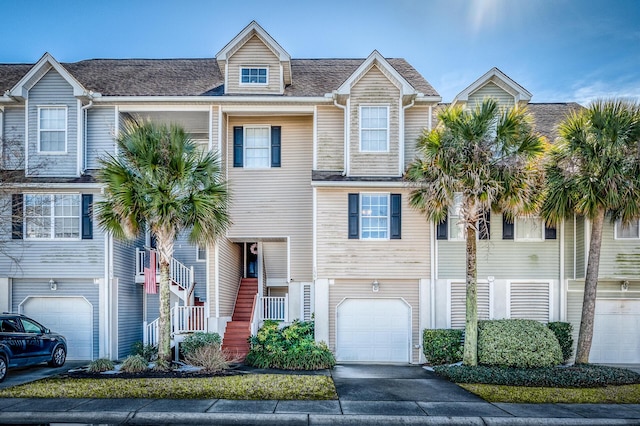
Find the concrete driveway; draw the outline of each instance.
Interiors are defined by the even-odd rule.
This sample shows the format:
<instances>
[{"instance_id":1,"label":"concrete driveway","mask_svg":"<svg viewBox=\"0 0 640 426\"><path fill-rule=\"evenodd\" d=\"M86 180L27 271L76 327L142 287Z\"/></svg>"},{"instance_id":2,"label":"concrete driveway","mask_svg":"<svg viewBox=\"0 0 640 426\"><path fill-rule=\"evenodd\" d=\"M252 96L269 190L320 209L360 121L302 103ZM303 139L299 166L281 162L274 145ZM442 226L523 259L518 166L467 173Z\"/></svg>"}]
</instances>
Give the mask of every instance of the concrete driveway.
<instances>
[{"instance_id":1,"label":"concrete driveway","mask_svg":"<svg viewBox=\"0 0 640 426\"><path fill-rule=\"evenodd\" d=\"M56 368L48 367L46 363L43 363L35 366L27 367L12 368L8 370L8 373L4 381L0 383L0 389L2 389L30 382L54 375L66 372L71 369L86 365L91 361L67 361L62 367Z\"/></svg>"}]
</instances>

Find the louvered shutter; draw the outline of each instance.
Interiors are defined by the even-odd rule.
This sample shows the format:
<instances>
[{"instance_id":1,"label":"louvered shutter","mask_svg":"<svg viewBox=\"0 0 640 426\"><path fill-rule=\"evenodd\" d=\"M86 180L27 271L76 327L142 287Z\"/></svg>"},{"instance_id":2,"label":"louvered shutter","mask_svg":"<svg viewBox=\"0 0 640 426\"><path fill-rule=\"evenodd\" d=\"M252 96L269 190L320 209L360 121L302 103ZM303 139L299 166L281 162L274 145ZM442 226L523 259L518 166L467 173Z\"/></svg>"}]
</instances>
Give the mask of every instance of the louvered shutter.
<instances>
[{"instance_id":1,"label":"louvered shutter","mask_svg":"<svg viewBox=\"0 0 640 426\"><path fill-rule=\"evenodd\" d=\"M302 297L301 316L303 321L311 321L313 312L313 298L312 283L302 283Z\"/></svg>"},{"instance_id":2,"label":"louvered shutter","mask_svg":"<svg viewBox=\"0 0 640 426\"><path fill-rule=\"evenodd\" d=\"M359 193L349 193L348 196L348 239L359 239Z\"/></svg>"},{"instance_id":3,"label":"louvered shutter","mask_svg":"<svg viewBox=\"0 0 640 426\"><path fill-rule=\"evenodd\" d=\"M243 167L243 152L244 154L243 145L243 126L237 126L233 128L233 167Z\"/></svg>"},{"instance_id":4,"label":"louvered shutter","mask_svg":"<svg viewBox=\"0 0 640 426\"><path fill-rule=\"evenodd\" d=\"M556 239L556 228L554 227L549 226L545 225L545 240L549 240Z\"/></svg>"},{"instance_id":5,"label":"louvered shutter","mask_svg":"<svg viewBox=\"0 0 640 426\"><path fill-rule=\"evenodd\" d=\"M390 202L391 206L390 211L390 239L401 239L401 194L390 194Z\"/></svg>"},{"instance_id":6,"label":"louvered shutter","mask_svg":"<svg viewBox=\"0 0 640 426\"><path fill-rule=\"evenodd\" d=\"M436 236L438 240L447 240L448 238L448 215L445 211L445 216L444 220L436 225Z\"/></svg>"},{"instance_id":7,"label":"louvered shutter","mask_svg":"<svg viewBox=\"0 0 640 426\"><path fill-rule=\"evenodd\" d=\"M271 167L281 167L281 126L271 126Z\"/></svg>"},{"instance_id":8,"label":"louvered shutter","mask_svg":"<svg viewBox=\"0 0 640 426\"><path fill-rule=\"evenodd\" d=\"M92 212L93 198L93 194L82 194L82 239L93 239L93 217Z\"/></svg>"},{"instance_id":9,"label":"louvered shutter","mask_svg":"<svg viewBox=\"0 0 640 426\"><path fill-rule=\"evenodd\" d=\"M545 323L549 321L549 291L550 286L548 282L540 283L530 282L514 283L510 283L509 317L520 319L531 319L543 322Z\"/></svg>"},{"instance_id":10,"label":"louvered shutter","mask_svg":"<svg viewBox=\"0 0 640 426\"><path fill-rule=\"evenodd\" d=\"M23 239L23 202L24 198L23 194L12 194L12 239Z\"/></svg>"},{"instance_id":11,"label":"louvered shutter","mask_svg":"<svg viewBox=\"0 0 640 426\"><path fill-rule=\"evenodd\" d=\"M461 329L465 328L466 312L466 282L452 282L450 285L450 327ZM477 297L478 319L483 320L490 319L490 286L488 282L477 282Z\"/></svg>"},{"instance_id":12,"label":"louvered shutter","mask_svg":"<svg viewBox=\"0 0 640 426\"><path fill-rule=\"evenodd\" d=\"M509 221L503 213L503 225L502 223L503 231L503 240L513 240L514 238L514 225L513 221Z\"/></svg>"}]
</instances>

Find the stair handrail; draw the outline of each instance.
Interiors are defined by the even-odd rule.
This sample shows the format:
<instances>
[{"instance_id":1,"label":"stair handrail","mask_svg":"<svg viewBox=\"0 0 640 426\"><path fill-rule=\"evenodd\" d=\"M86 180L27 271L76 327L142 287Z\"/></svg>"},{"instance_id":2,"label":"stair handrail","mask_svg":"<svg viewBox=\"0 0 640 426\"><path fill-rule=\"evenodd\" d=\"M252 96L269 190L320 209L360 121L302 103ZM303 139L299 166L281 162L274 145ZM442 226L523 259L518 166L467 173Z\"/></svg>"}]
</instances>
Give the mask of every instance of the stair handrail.
<instances>
[{"instance_id":1,"label":"stair handrail","mask_svg":"<svg viewBox=\"0 0 640 426\"><path fill-rule=\"evenodd\" d=\"M259 295L257 292L254 296L253 303L253 307L250 320L251 333L252 337L253 335L257 335L258 327L258 323L260 322L259 305L258 301Z\"/></svg>"},{"instance_id":2,"label":"stair handrail","mask_svg":"<svg viewBox=\"0 0 640 426\"><path fill-rule=\"evenodd\" d=\"M170 280L178 286L179 290L184 292L184 299L187 304L194 304L189 302L195 288L195 276L193 267L188 267L179 261L175 257L171 257L170 262ZM147 251L136 249L136 272L139 274L143 274L144 270L144 263ZM159 276L159 269L160 259L155 248L145 247L145 250L156 252L156 266L157 276ZM153 265L149 265L150 269Z\"/></svg>"}]
</instances>

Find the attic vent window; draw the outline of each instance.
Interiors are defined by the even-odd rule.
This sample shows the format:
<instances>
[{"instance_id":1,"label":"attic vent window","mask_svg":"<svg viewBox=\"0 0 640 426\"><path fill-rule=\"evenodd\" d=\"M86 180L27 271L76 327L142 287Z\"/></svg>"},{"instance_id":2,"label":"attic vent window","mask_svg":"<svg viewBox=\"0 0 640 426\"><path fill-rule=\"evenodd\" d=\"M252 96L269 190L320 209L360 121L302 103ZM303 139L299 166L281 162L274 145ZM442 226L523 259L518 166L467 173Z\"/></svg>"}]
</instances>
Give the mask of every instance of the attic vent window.
<instances>
[{"instance_id":1,"label":"attic vent window","mask_svg":"<svg viewBox=\"0 0 640 426\"><path fill-rule=\"evenodd\" d=\"M240 84L267 84L268 78L268 69L265 67L241 67L241 75Z\"/></svg>"}]
</instances>

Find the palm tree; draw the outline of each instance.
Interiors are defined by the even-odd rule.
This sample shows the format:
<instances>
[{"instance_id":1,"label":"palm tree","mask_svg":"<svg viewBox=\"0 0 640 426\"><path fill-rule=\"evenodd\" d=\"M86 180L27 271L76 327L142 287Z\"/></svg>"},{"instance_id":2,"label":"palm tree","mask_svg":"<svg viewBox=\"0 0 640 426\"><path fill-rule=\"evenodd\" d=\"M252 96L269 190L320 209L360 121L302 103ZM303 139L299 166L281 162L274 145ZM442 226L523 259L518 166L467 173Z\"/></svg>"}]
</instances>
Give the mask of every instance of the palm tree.
<instances>
[{"instance_id":1,"label":"palm tree","mask_svg":"<svg viewBox=\"0 0 640 426\"><path fill-rule=\"evenodd\" d=\"M541 191L542 173L541 157L545 149L545 142L533 133L532 126L524 109L515 107L503 111L493 99L488 99L471 111L455 106L445 108L438 116L440 125L431 132L424 132L418 143L418 158L410 164L405 176L411 187L410 204L421 211L431 221L442 222L447 216L448 209L454 206L455 199L459 201L459 224L464 230L466 245L466 317L463 361L465 365L477 366L477 281L476 236L479 229L477 225L484 213L491 210L501 211L509 217L534 211L539 204Z\"/></svg>"},{"instance_id":2,"label":"palm tree","mask_svg":"<svg viewBox=\"0 0 640 426\"><path fill-rule=\"evenodd\" d=\"M543 205L542 213L549 223L556 223L571 217L575 214L582 215L591 221L591 228L582 313L575 360L577 364L588 363L593 334L597 285L603 226L606 214L610 214L613 222L620 220L624 225L640 217L640 109L638 104L619 100L600 100L592 103L588 108L572 114L559 126L560 140L552 151L547 169L548 195Z\"/></svg>"},{"instance_id":3,"label":"palm tree","mask_svg":"<svg viewBox=\"0 0 640 426\"><path fill-rule=\"evenodd\" d=\"M173 256L174 242L179 233L187 230L190 242L201 244L211 243L226 230L230 220L227 213L228 193L217 155L199 150L182 127L175 125L166 126L148 121L139 122L129 119L117 140L118 154L114 156L110 155L101 161L103 167L99 173L99 179L105 186L104 200L96 205L100 225L117 239L130 240L136 238L147 229L155 236L160 265L160 305L158 359L168 363L159 367L166 367L171 358L170 347L170 290L169 286L170 260Z\"/></svg>"}]
</instances>

